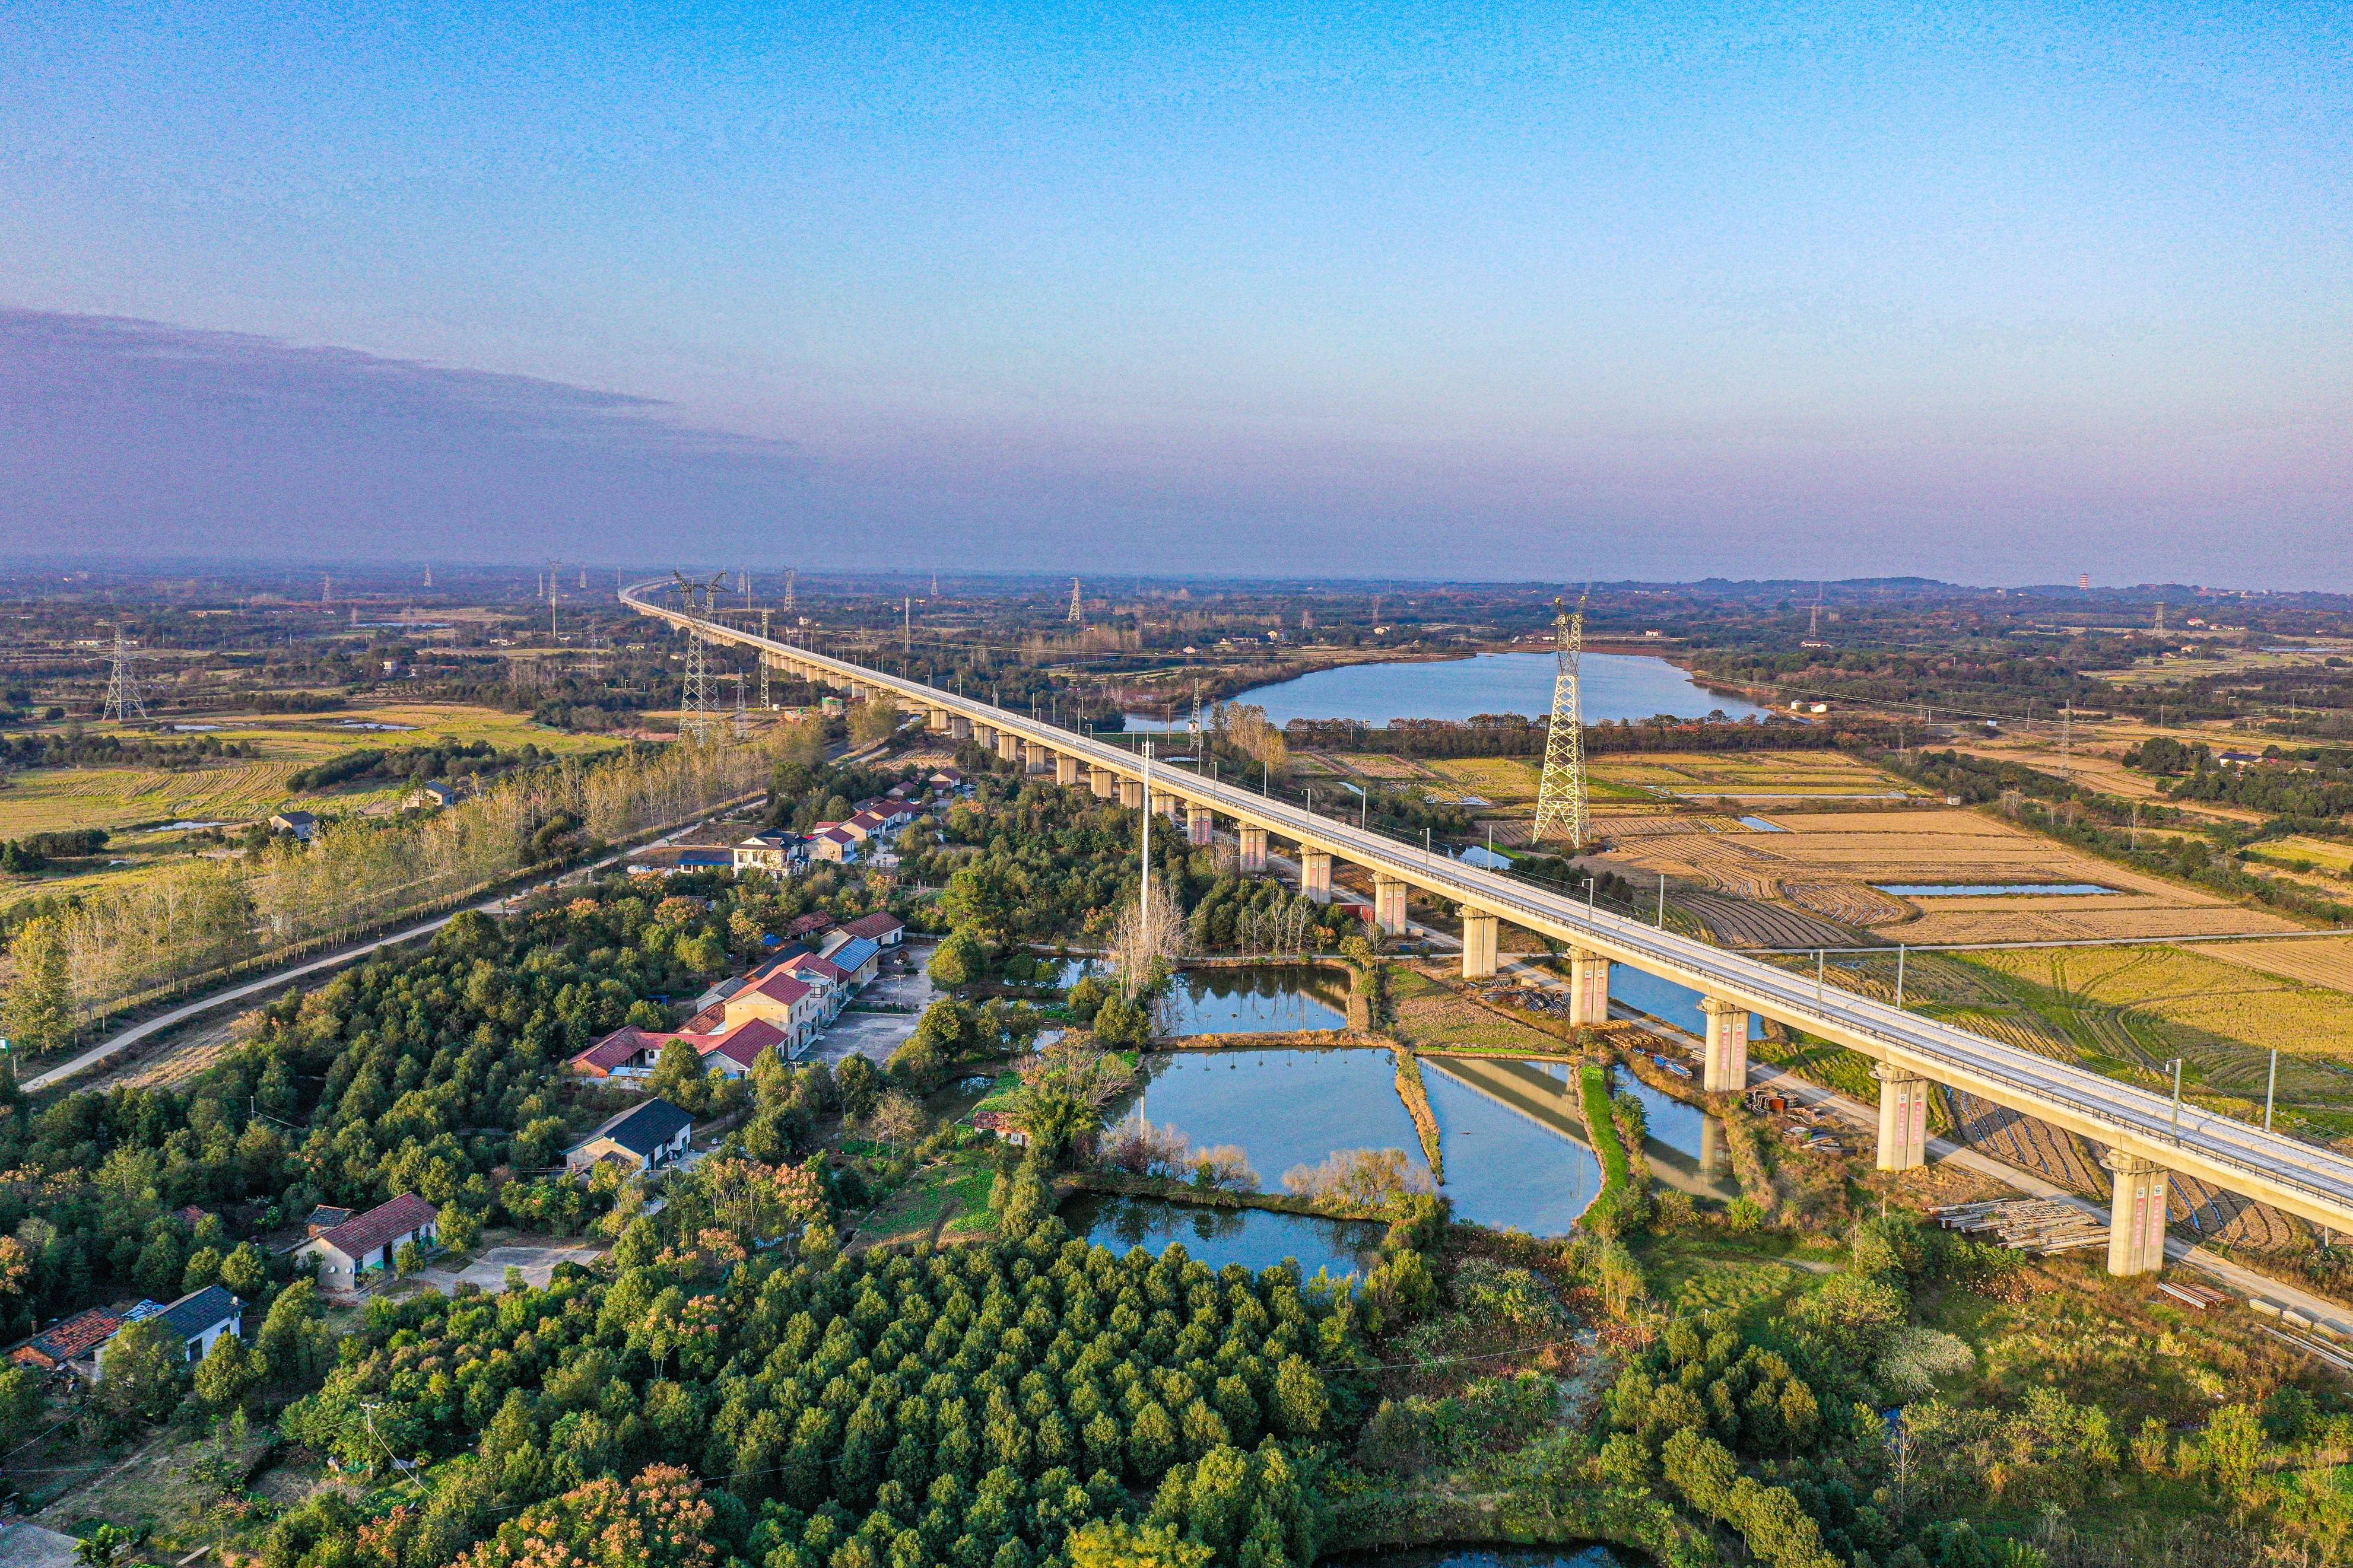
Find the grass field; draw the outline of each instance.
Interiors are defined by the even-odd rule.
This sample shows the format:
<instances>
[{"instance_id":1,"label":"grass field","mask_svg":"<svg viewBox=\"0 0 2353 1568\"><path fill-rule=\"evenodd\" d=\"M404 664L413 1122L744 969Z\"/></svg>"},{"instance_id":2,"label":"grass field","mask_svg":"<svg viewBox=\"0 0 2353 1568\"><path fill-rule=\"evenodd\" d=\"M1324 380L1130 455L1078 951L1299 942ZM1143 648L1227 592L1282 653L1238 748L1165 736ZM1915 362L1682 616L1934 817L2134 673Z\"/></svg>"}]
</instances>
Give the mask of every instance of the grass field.
<instances>
[{"instance_id":1,"label":"grass field","mask_svg":"<svg viewBox=\"0 0 2353 1568\"><path fill-rule=\"evenodd\" d=\"M1650 793L1685 797L1798 796L1829 798L1863 798L1893 793L1919 794L1918 788L1841 752L1796 752L1607 754L1591 760L1589 772L1596 780Z\"/></svg>"},{"instance_id":2,"label":"grass field","mask_svg":"<svg viewBox=\"0 0 2353 1568\"><path fill-rule=\"evenodd\" d=\"M2258 844L2250 850L2255 858L2281 865L2309 868L2340 875L2353 874L2353 843L2299 835Z\"/></svg>"}]
</instances>

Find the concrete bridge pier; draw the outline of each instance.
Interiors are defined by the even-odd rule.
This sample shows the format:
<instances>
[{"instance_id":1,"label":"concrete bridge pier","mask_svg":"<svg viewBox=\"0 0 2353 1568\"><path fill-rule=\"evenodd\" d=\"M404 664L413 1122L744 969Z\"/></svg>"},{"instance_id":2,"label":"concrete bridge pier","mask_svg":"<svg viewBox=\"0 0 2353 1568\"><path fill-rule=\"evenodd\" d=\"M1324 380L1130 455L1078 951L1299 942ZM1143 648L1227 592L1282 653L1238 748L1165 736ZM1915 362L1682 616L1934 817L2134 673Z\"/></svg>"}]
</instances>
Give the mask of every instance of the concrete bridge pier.
<instances>
[{"instance_id":1,"label":"concrete bridge pier","mask_svg":"<svg viewBox=\"0 0 2353 1568\"><path fill-rule=\"evenodd\" d=\"M1610 959L1588 950L1571 948L1568 952L1570 991L1569 1023L1574 1026L1599 1026L1609 1022Z\"/></svg>"},{"instance_id":2,"label":"concrete bridge pier","mask_svg":"<svg viewBox=\"0 0 2353 1568\"><path fill-rule=\"evenodd\" d=\"M1267 868L1267 829L1244 826L1240 828L1240 869L1246 874L1263 874Z\"/></svg>"},{"instance_id":3,"label":"concrete bridge pier","mask_svg":"<svg viewBox=\"0 0 2353 1568\"><path fill-rule=\"evenodd\" d=\"M1879 1170L1900 1172L1918 1167L1924 1163L1930 1081L1910 1071L1882 1061L1873 1071L1880 1085L1877 1164Z\"/></svg>"},{"instance_id":4,"label":"concrete bridge pier","mask_svg":"<svg viewBox=\"0 0 2353 1568\"><path fill-rule=\"evenodd\" d=\"M1214 816L1210 808L1205 805L1192 804L1187 807L1187 843L1196 847L1208 847L1213 841L1214 830Z\"/></svg>"},{"instance_id":5,"label":"concrete bridge pier","mask_svg":"<svg viewBox=\"0 0 2353 1568\"><path fill-rule=\"evenodd\" d=\"M978 721L971 724L971 736L982 748L993 752L997 748L998 731L992 726Z\"/></svg>"},{"instance_id":6,"label":"concrete bridge pier","mask_svg":"<svg viewBox=\"0 0 2353 1568\"><path fill-rule=\"evenodd\" d=\"M2114 1174L2108 1268L2111 1275L2125 1276L2159 1272L2163 1267L2168 1203L2168 1174L2164 1167L2147 1160L2112 1148L2101 1162Z\"/></svg>"},{"instance_id":7,"label":"concrete bridge pier","mask_svg":"<svg viewBox=\"0 0 2353 1568\"><path fill-rule=\"evenodd\" d=\"M925 720L927 731L935 735L942 735L950 732L953 721L947 710L934 707L926 710Z\"/></svg>"},{"instance_id":8,"label":"concrete bridge pier","mask_svg":"<svg viewBox=\"0 0 2353 1568\"><path fill-rule=\"evenodd\" d=\"M1462 974L1465 979L1491 978L1497 971L1498 916L1464 907L1461 913L1462 931Z\"/></svg>"},{"instance_id":9,"label":"concrete bridge pier","mask_svg":"<svg viewBox=\"0 0 2353 1568\"><path fill-rule=\"evenodd\" d=\"M1704 1089L1709 1091L1741 1092L1746 1088L1749 1020L1749 1011L1736 1002L1707 996L1700 1004L1706 1016L1706 1036L1704 1058Z\"/></svg>"},{"instance_id":10,"label":"concrete bridge pier","mask_svg":"<svg viewBox=\"0 0 2353 1568\"><path fill-rule=\"evenodd\" d=\"M971 739L974 732L972 721L966 717L960 715L950 715L947 723L947 731L952 738L960 742Z\"/></svg>"},{"instance_id":11,"label":"concrete bridge pier","mask_svg":"<svg viewBox=\"0 0 2353 1568\"><path fill-rule=\"evenodd\" d=\"M997 750L999 760L1018 762L1020 755L1020 739L1010 731L999 731L997 734Z\"/></svg>"},{"instance_id":12,"label":"concrete bridge pier","mask_svg":"<svg viewBox=\"0 0 2353 1568\"><path fill-rule=\"evenodd\" d=\"M1185 820L1186 804L1179 796L1168 794L1156 795L1154 802L1155 809L1161 811L1174 823L1181 823Z\"/></svg>"},{"instance_id":13,"label":"concrete bridge pier","mask_svg":"<svg viewBox=\"0 0 2353 1568\"><path fill-rule=\"evenodd\" d=\"M1058 754L1053 758L1057 784L1068 787L1076 786L1080 782L1081 763L1078 758L1066 754Z\"/></svg>"},{"instance_id":14,"label":"concrete bridge pier","mask_svg":"<svg viewBox=\"0 0 2353 1568\"><path fill-rule=\"evenodd\" d=\"M1722 1173L1728 1165L1722 1122L1717 1118L1711 1116L1703 1118L1700 1141L1699 1171L1702 1175L1715 1175Z\"/></svg>"},{"instance_id":15,"label":"concrete bridge pier","mask_svg":"<svg viewBox=\"0 0 2353 1568\"><path fill-rule=\"evenodd\" d=\"M1403 880L1377 874L1374 879L1375 902L1374 907L1375 922L1382 931L1391 935L1403 935L1407 929L1408 886Z\"/></svg>"},{"instance_id":16,"label":"concrete bridge pier","mask_svg":"<svg viewBox=\"0 0 2353 1568\"><path fill-rule=\"evenodd\" d=\"M1120 778L1117 784L1120 804L1132 809L1142 810L1145 806L1145 789L1141 779Z\"/></svg>"},{"instance_id":17,"label":"concrete bridge pier","mask_svg":"<svg viewBox=\"0 0 2353 1568\"><path fill-rule=\"evenodd\" d=\"M1331 884L1332 856L1327 852L1303 847L1300 855L1300 890L1306 897L1318 904L1328 904L1332 901Z\"/></svg>"},{"instance_id":18,"label":"concrete bridge pier","mask_svg":"<svg viewBox=\"0 0 2353 1568\"><path fill-rule=\"evenodd\" d=\"M1089 771L1092 794L1099 798L1110 800L1118 798L1118 776L1104 767L1092 767Z\"/></svg>"}]
</instances>

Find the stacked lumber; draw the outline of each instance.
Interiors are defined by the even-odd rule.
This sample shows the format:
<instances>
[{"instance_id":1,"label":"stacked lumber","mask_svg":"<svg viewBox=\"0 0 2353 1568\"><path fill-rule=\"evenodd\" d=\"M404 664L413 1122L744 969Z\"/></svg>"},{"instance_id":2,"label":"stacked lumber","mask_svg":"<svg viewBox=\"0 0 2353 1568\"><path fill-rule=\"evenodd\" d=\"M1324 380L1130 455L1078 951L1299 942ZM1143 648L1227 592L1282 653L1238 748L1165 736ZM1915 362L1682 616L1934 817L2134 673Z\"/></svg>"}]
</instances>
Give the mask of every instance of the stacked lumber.
<instances>
[{"instance_id":1,"label":"stacked lumber","mask_svg":"<svg viewBox=\"0 0 2353 1568\"><path fill-rule=\"evenodd\" d=\"M2051 1199L2031 1198L1986 1201L1936 1207L1929 1212L1942 1227L1974 1235L1989 1235L2006 1247L2045 1254L2108 1245L2108 1226L2076 1206Z\"/></svg>"}]
</instances>

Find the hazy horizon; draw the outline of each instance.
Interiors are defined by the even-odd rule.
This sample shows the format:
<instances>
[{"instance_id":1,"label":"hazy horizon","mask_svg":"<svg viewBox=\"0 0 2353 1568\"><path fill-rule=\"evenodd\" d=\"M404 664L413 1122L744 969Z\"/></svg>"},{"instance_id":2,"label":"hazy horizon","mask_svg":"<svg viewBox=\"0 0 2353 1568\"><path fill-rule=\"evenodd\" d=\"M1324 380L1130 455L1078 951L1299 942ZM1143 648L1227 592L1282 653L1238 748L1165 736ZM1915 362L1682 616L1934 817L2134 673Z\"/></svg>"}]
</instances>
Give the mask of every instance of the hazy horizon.
<instances>
[{"instance_id":1,"label":"hazy horizon","mask_svg":"<svg viewBox=\"0 0 2353 1568\"><path fill-rule=\"evenodd\" d=\"M745 558L849 568L889 559L1008 570L1551 579L1907 575L1993 584L2168 581L2353 589L2353 50L2344 16L2311 7L2186 17L2019 6L1910 12L1852 3L1766 18L1502 7L1467 21L1400 6L1355 12L698 9L658 16L354 9L322 17L224 4L130 16L36 3L1 19L0 358L0 547L318 559Z\"/></svg>"}]
</instances>

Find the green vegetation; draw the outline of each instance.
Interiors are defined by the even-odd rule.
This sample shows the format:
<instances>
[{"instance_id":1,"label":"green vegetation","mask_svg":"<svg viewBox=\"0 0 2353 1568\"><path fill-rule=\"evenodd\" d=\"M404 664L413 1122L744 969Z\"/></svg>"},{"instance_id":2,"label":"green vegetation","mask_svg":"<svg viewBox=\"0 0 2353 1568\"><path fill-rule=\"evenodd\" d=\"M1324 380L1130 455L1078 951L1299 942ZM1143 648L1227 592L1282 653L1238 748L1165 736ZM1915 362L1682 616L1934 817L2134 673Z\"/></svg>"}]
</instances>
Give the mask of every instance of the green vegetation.
<instances>
[{"instance_id":1,"label":"green vegetation","mask_svg":"<svg viewBox=\"0 0 2353 1568\"><path fill-rule=\"evenodd\" d=\"M1317 1551L1316 1474L1359 1423L1370 1298L1307 1288L1289 1269L1212 1271L1173 1248L1159 1259L1085 1247L1043 1214L1044 1190L1034 1169L1009 1185L997 1241L948 1254L839 1253L822 1199L796 1172L720 1160L671 1183L662 1215L631 1222L604 1279L565 1268L550 1289L375 1304L320 1392L286 1412L286 1435L364 1471L381 1471L390 1453L426 1455L423 1491L374 1518L328 1496L270 1527L264 1559L290 1565L445 1563L477 1538L469 1565L607 1561L575 1551L629 1520L659 1545L613 1561L802 1567L938 1563L965 1568L1106 1561L1143 1531L1190 1561L1305 1566ZM1402 1237L1392 1245L1380 1300L1390 1322L1408 1321L1422 1268Z\"/></svg>"}]
</instances>

